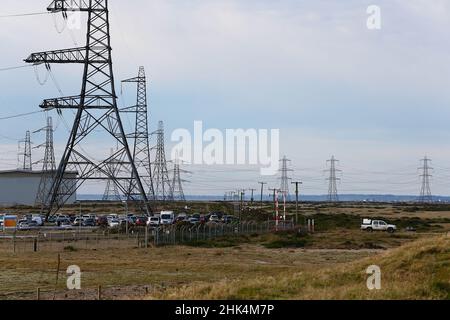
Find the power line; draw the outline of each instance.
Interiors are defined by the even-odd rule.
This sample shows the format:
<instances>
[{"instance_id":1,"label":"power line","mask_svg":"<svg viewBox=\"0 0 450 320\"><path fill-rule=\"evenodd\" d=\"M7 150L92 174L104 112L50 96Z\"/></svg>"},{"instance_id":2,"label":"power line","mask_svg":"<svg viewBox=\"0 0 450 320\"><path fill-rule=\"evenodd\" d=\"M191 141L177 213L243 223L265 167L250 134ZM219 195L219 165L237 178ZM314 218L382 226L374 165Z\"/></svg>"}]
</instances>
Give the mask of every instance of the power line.
<instances>
[{"instance_id":1,"label":"power line","mask_svg":"<svg viewBox=\"0 0 450 320\"><path fill-rule=\"evenodd\" d=\"M41 111L36 111L32 112L19 114L10 116L2 117L1 116L0 121L5 120L9 120L11 119L24 117L41 113L48 111L49 110L39 110Z\"/></svg>"},{"instance_id":2,"label":"power line","mask_svg":"<svg viewBox=\"0 0 450 320\"><path fill-rule=\"evenodd\" d=\"M0 68L0 72L5 71L17 70L18 69L29 68L33 66L34 65L26 65L24 66L16 66L8 67Z\"/></svg>"},{"instance_id":3,"label":"power line","mask_svg":"<svg viewBox=\"0 0 450 320\"><path fill-rule=\"evenodd\" d=\"M34 13L23 13L17 14L1 15L0 18L5 18L22 17L31 16L46 15L51 13L49 12L36 12Z\"/></svg>"}]
</instances>

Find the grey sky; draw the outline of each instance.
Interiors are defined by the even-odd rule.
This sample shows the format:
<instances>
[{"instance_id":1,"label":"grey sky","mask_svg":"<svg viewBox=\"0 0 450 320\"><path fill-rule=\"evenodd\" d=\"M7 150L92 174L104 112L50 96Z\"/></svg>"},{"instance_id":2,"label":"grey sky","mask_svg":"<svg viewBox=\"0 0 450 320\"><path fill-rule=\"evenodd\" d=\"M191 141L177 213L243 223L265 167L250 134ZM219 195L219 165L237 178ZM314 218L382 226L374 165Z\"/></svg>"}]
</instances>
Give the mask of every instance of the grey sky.
<instances>
[{"instance_id":1,"label":"grey sky","mask_svg":"<svg viewBox=\"0 0 450 320\"><path fill-rule=\"evenodd\" d=\"M447 122L450 117L450 92L447 87L450 82L450 2L443 0L310 1L270 0L110 0L116 80L133 76L142 63L151 77L151 124L154 129L158 120L165 120L168 133L177 128L191 129L195 120L203 120L207 128L281 128L282 152L292 159L296 177L305 180L305 192L312 194L326 193L327 187L324 178L325 160L333 154L339 159L344 172L340 190L350 193L378 193L415 194L419 191L418 160L426 154L433 158L435 167L433 193L445 195L450 191L450 133ZM57 34L54 25L63 23L60 17L43 16L0 19L0 38L2 45L2 60L0 68L21 65L21 60L34 51L62 48L83 44L84 30ZM42 87L36 82L33 68L0 73L0 117L35 110L42 99L60 95L51 81ZM225 168L186 168L193 171L187 193L222 193L228 189L256 187L246 179L259 180L257 167L230 175ZM28 129L37 129L44 125L44 115L0 122L1 168L9 168L16 163L16 140ZM65 95L79 93L81 68L77 66L54 66L53 71ZM50 0L21 1L3 0L1 15L44 11ZM366 26L368 4L378 4L382 10L382 30L369 32ZM56 134L59 154L68 135L61 124ZM126 88L120 103L125 105L133 103L133 88ZM88 187L88 191L96 192L96 187ZM277 183L275 178L270 178L272 185ZM42 77L45 70L39 68Z\"/></svg>"}]
</instances>

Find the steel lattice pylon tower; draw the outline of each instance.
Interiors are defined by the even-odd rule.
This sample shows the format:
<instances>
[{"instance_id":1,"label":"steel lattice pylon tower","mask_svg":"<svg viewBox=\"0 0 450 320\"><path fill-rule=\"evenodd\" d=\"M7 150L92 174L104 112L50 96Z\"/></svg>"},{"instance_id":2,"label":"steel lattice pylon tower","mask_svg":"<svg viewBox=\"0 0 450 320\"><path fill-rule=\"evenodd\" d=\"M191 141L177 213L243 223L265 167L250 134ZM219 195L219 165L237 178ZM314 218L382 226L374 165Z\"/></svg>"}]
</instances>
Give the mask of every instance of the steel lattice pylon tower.
<instances>
[{"instance_id":1,"label":"steel lattice pylon tower","mask_svg":"<svg viewBox=\"0 0 450 320\"><path fill-rule=\"evenodd\" d=\"M46 138L45 143L38 146L35 148L41 148L45 147L45 151L44 158L42 161L42 169L41 178L38 191L35 202L37 206L41 206L41 212L44 212L45 209L49 207L50 196L51 187L53 183L56 171L56 163L54 151L53 134L54 136L53 122L51 117L47 117L47 126L34 132L35 133L41 132L45 132Z\"/></svg>"},{"instance_id":2,"label":"steel lattice pylon tower","mask_svg":"<svg viewBox=\"0 0 450 320\"><path fill-rule=\"evenodd\" d=\"M420 161L424 164L418 170L422 170L422 174L419 176L422 178L422 182L420 196L419 201L422 203L431 203L433 200L430 184L430 179L432 176L429 172L434 169L430 167L429 164L432 160L426 156Z\"/></svg>"},{"instance_id":3,"label":"steel lattice pylon tower","mask_svg":"<svg viewBox=\"0 0 450 320\"><path fill-rule=\"evenodd\" d=\"M19 156L20 169L26 171L32 171L33 167L32 162L32 158L31 139L31 135L30 131L26 131L25 139L19 142L19 152L18 156ZM21 152L21 147L23 143L23 152ZM24 159L20 160L20 158L21 157Z\"/></svg>"},{"instance_id":4,"label":"steel lattice pylon tower","mask_svg":"<svg viewBox=\"0 0 450 320\"><path fill-rule=\"evenodd\" d=\"M282 193L287 201L291 200L290 199L290 192L289 187L291 178L288 177L288 172L292 172L293 170L288 168L288 163L292 160L287 159L286 155L279 161L283 164L280 170L281 174L281 180L280 193Z\"/></svg>"},{"instance_id":5,"label":"steel lattice pylon tower","mask_svg":"<svg viewBox=\"0 0 450 320\"><path fill-rule=\"evenodd\" d=\"M176 160L175 158L174 162L172 186L172 188L171 193L174 201L180 201L185 202L186 200L183 188L183 183L187 182L189 181L181 179L181 173L189 173L186 171L181 169L180 166L180 161L177 154Z\"/></svg>"},{"instance_id":6,"label":"steel lattice pylon tower","mask_svg":"<svg viewBox=\"0 0 450 320\"><path fill-rule=\"evenodd\" d=\"M147 94L147 81L144 67L140 67L139 72L137 77L121 81L124 83L137 83L137 100L136 105L120 110L123 112L132 113L136 113L135 126L135 133L128 137L134 139L133 159L149 198L154 199L155 195L152 176L149 135L148 115ZM138 190L129 189L129 195L135 194Z\"/></svg>"},{"instance_id":7,"label":"steel lattice pylon tower","mask_svg":"<svg viewBox=\"0 0 450 320\"><path fill-rule=\"evenodd\" d=\"M120 201L122 200L118 189L117 186L112 180L108 179L104 194L102 200L105 201ZM111 158L108 167L109 172L113 177L117 174L113 171L117 169L117 167L115 164L116 159L112 158ZM115 155L114 154L114 149L111 149L111 156Z\"/></svg>"},{"instance_id":8,"label":"steel lattice pylon tower","mask_svg":"<svg viewBox=\"0 0 450 320\"><path fill-rule=\"evenodd\" d=\"M84 70L82 86L80 95L45 100L41 105L42 109L50 110L56 108L59 112L63 109L75 109L77 113L75 117L69 140L58 168L51 190L52 195L47 215L54 213L75 193L86 180L111 180L117 187L122 194L126 195L131 186L139 191L139 197L135 197L131 200L139 200L142 210L149 215L150 211L146 194L135 165L132 160L132 156L124 130L117 105L117 99L114 82L111 51L108 0L80 0L76 1L60 0L54 0L48 8L51 13L74 11L79 11L88 13L86 47L35 53L31 55L24 61L35 64L44 63L48 64L55 63L63 64L72 63L84 64ZM85 151L85 147L98 145L98 140L93 139L93 136L108 138L114 141L110 146L118 144L117 150L112 157L104 151L106 160L96 160ZM66 173L74 172L78 174L77 180L71 179ZM116 170L109 170L111 159L115 159Z\"/></svg>"},{"instance_id":9,"label":"steel lattice pylon tower","mask_svg":"<svg viewBox=\"0 0 450 320\"><path fill-rule=\"evenodd\" d=\"M339 161L338 159L337 161L333 155L331 159L326 162L330 163L329 176L327 179L329 182L328 197L328 201L331 202L338 202L339 198L337 188L337 182L341 179L336 177L336 172L340 172L341 170L336 169L336 165Z\"/></svg>"},{"instance_id":10,"label":"steel lattice pylon tower","mask_svg":"<svg viewBox=\"0 0 450 320\"><path fill-rule=\"evenodd\" d=\"M157 135L156 158L155 156L153 176L155 189L155 199L161 201L169 201L173 200L172 188L170 182L169 175L167 167L167 162L165 152L165 145L164 126L161 120L158 125L158 130L154 133Z\"/></svg>"}]
</instances>

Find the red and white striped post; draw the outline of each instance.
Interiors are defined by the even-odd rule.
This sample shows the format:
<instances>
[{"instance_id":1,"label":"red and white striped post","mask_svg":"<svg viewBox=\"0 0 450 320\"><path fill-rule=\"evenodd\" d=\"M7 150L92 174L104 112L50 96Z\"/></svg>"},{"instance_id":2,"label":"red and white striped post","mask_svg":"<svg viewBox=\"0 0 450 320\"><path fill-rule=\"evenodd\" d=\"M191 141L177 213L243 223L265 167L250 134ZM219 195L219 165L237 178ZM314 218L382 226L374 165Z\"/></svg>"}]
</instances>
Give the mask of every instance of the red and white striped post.
<instances>
[{"instance_id":1,"label":"red and white striped post","mask_svg":"<svg viewBox=\"0 0 450 320\"><path fill-rule=\"evenodd\" d=\"M275 211L276 217L276 231L278 231L279 219L279 190L276 191L275 205L276 213Z\"/></svg>"}]
</instances>

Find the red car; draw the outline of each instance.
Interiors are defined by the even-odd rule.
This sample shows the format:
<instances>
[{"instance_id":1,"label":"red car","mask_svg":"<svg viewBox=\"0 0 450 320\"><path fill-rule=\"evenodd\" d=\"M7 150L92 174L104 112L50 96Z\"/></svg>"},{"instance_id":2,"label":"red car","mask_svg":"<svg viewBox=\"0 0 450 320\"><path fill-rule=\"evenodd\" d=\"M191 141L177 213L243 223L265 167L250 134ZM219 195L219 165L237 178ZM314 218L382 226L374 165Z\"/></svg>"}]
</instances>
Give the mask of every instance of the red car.
<instances>
[{"instance_id":1,"label":"red car","mask_svg":"<svg viewBox=\"0 0 450 320\"><path fill-rule=\"evenodd\" d=\"M145 227L147 224L148 218L144 217L137 217L135 221L135 225L138 226Z\"/></svg>"}]
</instances>

